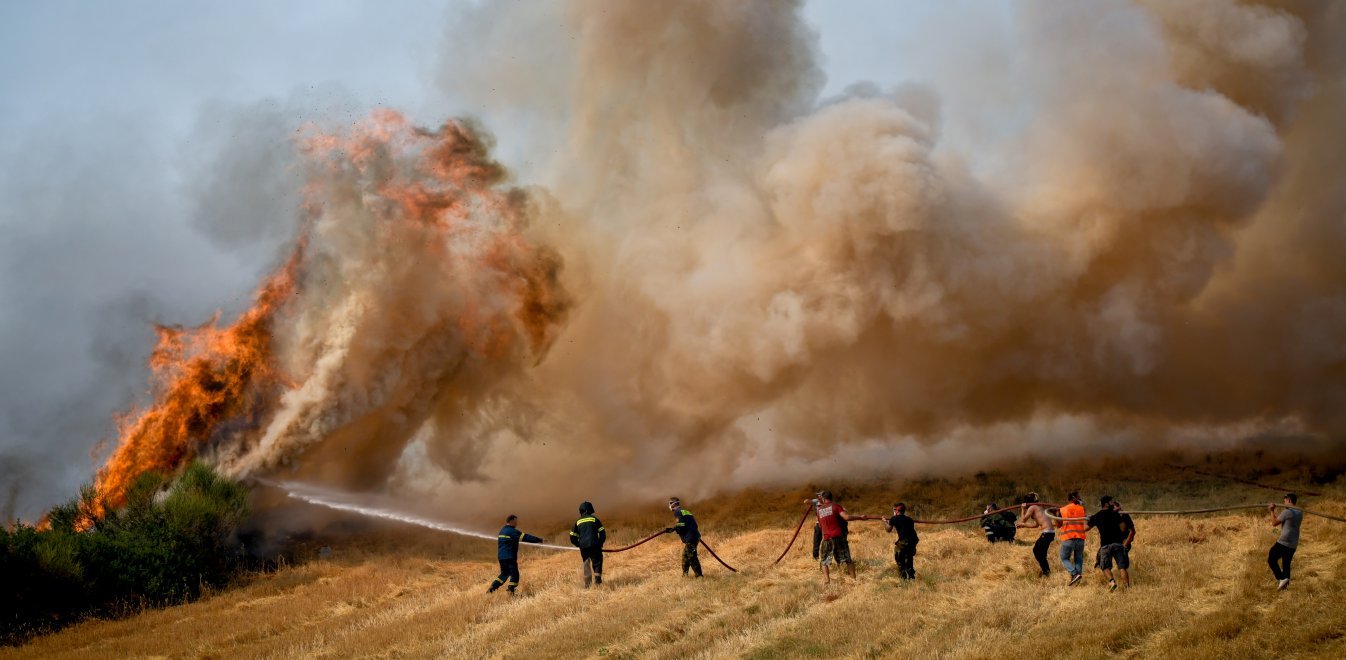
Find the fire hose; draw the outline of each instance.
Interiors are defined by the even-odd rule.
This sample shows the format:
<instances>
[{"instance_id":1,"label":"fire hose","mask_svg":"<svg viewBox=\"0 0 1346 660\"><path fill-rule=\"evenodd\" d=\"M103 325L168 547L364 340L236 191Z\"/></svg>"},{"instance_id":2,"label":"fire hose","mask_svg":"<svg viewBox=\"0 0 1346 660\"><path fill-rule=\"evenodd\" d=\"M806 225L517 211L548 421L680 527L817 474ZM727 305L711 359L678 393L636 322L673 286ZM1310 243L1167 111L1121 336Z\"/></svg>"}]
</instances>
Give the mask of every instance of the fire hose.
<instances>
[{"instance_id":1,"label":"fire hose","mask_svg":"<svg viewBox=\"0 0 1346 660\"><path fill-rule=\"evenodd\" d=\"M785 549L773 564L778 564L785 556L792 547L800 532L809 514L813 507L810 505L805 509L796 529L790 541L787 545Z\"/></svg>"},{"instance_id":2,"label":"fire hose","mask_svg":"<svg viewBox=\"0 0 1346 660\"><path fill-rule=\"evenodd\" d=\"M666 531L659 531L636 542L630 545L614 549L603 548L602 553L618 553L627 551L644 544L668 532Z\"/></svg>"},{"instance_id":3,"label":"fire hose","mask_svg":"<svg viewBox=\"0 0 1346 660\"><path fill-rule=\"evenodd\" d=\"M1248 509L1261 509L1266 508L1267 504L1249 504L1247 505L1239 505L1200 509L1139 511L1125 511L1119 512L1131 515L1182 515L1208 513ZM1309 510L1304 508L1279 504L1273 504L1273 506L1298 511L1307 514L1335 521L1346 523L1346 518L1343 518ZM1048 517L1054 520L1076 522L1087 521L1087 518L1063 518L1046 512Z\"/></svg>"},{"instance_id":4,"label":"fire hose","mask_svg":"<svg viewBox=\"0 0 1346 660\"><path fill-rule=\"evenodd\" d=\"M642 539L632 544L619 548L610 549L604 548L602 553L618 553L627 551L644 544L664 534L670 533L666 530L661 530ZM722 560L702 538L698 543L709 552L714 559L727 569L736 573L739 571Z\"/></svg>"},{"instance_id":5,"label":"fire hose","mask_svg":"<svg viewBox=\"0 0 1346 660\"><path fill-rule=\"evenodd\" d=\"M1021 509L1023 505L1014 505L985 512L978 515L955 519L941 520L929 520L913 519L913 522L919 524L932 525L953 524L978 520L1005 512L1013 511ZM1046 508L1058 508L1060 505L1052 503L1040 502L1033 502L1029 505L1036 506L1040 506Z\"/></svg>"}]
</instances>

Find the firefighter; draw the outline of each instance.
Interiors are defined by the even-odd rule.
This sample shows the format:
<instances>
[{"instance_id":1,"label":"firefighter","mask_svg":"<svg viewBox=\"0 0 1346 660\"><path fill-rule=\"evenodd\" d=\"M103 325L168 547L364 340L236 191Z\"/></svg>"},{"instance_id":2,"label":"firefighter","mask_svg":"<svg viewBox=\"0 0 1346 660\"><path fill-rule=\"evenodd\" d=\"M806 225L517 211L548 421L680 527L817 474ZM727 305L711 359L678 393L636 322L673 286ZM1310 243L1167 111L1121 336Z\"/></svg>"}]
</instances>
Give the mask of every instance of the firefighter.
<instances>
[{"instance_id":1,"label":"firefighter","mask_svg":"<svg viewBox=\"0 0 1346 660\"><path fill-rule=\"evenodd\" d=\"M990 502L983 511L986 516L982 518L982 527L986 535L988 542L993 543L1000 541L1009 542L1013 541L1016 535L1016 517L1014 513L1009 511L998 513L992 513L1000 508L995 502Z\"/></svg>"},{"instance_id":2,"label":"firefighter","mask_svg":"<svg viewBox=\"0 0 1346 660\"><path fill-rule=\"evenodd\" d=\"M668 508L673 514L677 522L674 526L664 529L665 533L676 532L683 544L682 559L682 572L684 577L688 575L689 568L697 578L703 577L702 569L698 558L698 546L701 539L696 521L691 512L683 508L678 497L673 497L668 500Z\"/></svg>"},{"instance_id":3,"label":"firefighter","mask_svg":"<svg viewBox=\"0 0 1346 660\"><path fill-rule=\"evenodd\" d=\"M500 531L498 537L498 551L497 555L501 570L500 575L494 580L489 588L487 593L494 593L500 586L505 585L509 594L514 595L520 579L518 564L518 551L520 542L532 543L536 544L545 542L543 538L520 532L516 527L517 521L517 516L512 514L507 517L504 527Z\"/></svg>"},{"instance_id":4,"label":"firefighter","mask_svg":"<svg viewBox=\"0 0 1346 660\"><path fill-rule=\"evenodd\" d=\"M584 586L588 588L591 584L602 585L603 546L606 540L605 528L599 519L594 516L594 506L586 500L579 507L580 518L576 522L570 534L570 542L580 550L583 567Z\"/></svg>"}]
</instances>

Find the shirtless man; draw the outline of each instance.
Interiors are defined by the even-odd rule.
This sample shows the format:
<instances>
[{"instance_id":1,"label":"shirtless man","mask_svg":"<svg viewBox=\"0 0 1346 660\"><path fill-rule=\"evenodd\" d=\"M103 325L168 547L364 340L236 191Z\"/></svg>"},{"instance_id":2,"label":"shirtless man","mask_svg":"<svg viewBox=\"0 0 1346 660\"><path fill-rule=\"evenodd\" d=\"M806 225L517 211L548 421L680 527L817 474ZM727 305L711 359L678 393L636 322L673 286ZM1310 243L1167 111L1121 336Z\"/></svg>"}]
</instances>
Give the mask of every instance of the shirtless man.
<instances>
[{"instance_id":1,"label":"shirtless man","mask_svg":"<svg viewBox=\"0 0 1346 660\"><path fill-rule=\"evenodd\" d=\"M1040 567L1040 576L1045 577L1050 576L1050 566L1047 559L1049 549L1055 538L1055 530L1051 520L1047 515L1046 508L1038 503L1039 497L1037 493L1031 492L1024 496L1021 508L1023 511L1022 520L1016 524L1016 528L1038 528L1042 530L1033 548L1033 554Z\"/></svg>"}]
</instances>

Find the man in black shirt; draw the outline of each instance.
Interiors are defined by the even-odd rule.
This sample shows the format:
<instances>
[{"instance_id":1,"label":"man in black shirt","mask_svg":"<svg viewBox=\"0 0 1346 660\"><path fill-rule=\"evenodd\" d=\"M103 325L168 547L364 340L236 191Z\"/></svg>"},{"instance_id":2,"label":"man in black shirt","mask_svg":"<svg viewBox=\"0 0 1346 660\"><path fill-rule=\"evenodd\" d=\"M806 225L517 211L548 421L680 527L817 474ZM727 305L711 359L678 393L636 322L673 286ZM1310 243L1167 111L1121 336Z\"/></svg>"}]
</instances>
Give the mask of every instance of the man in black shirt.
<instances>
[{"instance_id":1,"label":"man in black shirt","mask_svg":"<svg viewBox=\"0 0 1346 660\"><path fill-rule=\"evenodd\" d=\"M912 519L906 515L906 504L898 502L894 505L892 517L887 520L887 531L897 533L898 537L895 543L895 551L894 558L902 578L909 580L915 579L914 562L919 538Z\"/></svg>"},{"instance_id":2,"label":"man in black shirt","mask_svg":"<svg viewBox=\"0 0 1346 660\"><path fill-rule=\"evenodd\" d=\"M1118 512L1126 530L1126 535L1123 541L1123 545L1129 556L1136 534L1136 529L1133 520L1129 514L1124 512L1121 503L1115 499L1112 500L1112 508Z\"/></svg>"},{"instance_id":3,"label":"man in black shirt","mask_svg":"<svg viewBox=\"0 0 1346 660\"><path fill-rule=\"evenodd\" d=\"M1115 560L1123 584L1129 588L1129 554L1124 544L1128 537L1126 525L1117 509L1111 506L1112 496L1103 496L1100 500L1100 510L1088 518L1087 526L1098 530L1100 541L1099 561L1102 569L1109 582L1109 590L1117 589L1117 582L1113 575L1112 566Z\"/></svg>"}]
</instances>

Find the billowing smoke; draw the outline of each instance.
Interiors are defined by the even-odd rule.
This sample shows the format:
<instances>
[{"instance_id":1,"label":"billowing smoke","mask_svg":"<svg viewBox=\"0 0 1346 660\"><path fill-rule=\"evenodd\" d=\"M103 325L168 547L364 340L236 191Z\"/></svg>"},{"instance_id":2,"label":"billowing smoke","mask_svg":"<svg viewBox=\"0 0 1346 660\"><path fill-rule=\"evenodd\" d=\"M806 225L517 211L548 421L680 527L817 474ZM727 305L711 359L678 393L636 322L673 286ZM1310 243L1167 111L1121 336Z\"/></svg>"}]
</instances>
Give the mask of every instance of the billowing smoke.
<instances>
[{"instance_id":1,"label":"billowing smoke","mask_svg":"<svg viewBox=\"0 0 1346 660\"><path fill-rule=\"evenodd\" d=\"M1339 159L1342 57L1332 35L1346 17L1331 6L1219 3L1154 7L1114 2L1082 5L1032 4L1018 8L1012 52L1003 53L1015 91L980 108L944 109L932 89L857 87L843 97L821 100L812 36L790 3L569 4L565 33L548 37L526 18L531 43L574 42L568 56L527 64L569 84L564 104L515 79L519 62L501 56L499 84L482 101L554 118L559 154L547 183L561 210L548 241L561 246L579 305L555 350L516 397L545 412L487 454L488 474L554 482L570 496L710 492L751 482L864 474L903 474L982 467L1005 456L1111 454L1194 444L1219 445L1266 432L1339 438L1346 426L1341 407L1343 277L1339 271L1344 183ZM1011 136L980 151L958 151L940 142L946 113ZM444 488L487 497L501 481ZM461 437L425 440L427 455Z\"/></svg>"},{"instance_id":2,"label":"billowing smoke","mask_svg":"<svg viewBox=\"0 0 1346 660\"><path fill-rule=\"evenodd\" d=\"M210 455L240 475L288 468L324 484L419 493L540 512L572 500L702 494L772 480L972 469L1006 456L1126 453L1275 433L1339 440L1346 431L1346 133L1343 129L1346 9L1325 2L1031 3L1019 8L1009 67L1013 93L974 109L950 109L931 88L857 86L838 98L821 99L814 36L793 2L610 3L578 0L539 20L504 5L474 9L444 63L443 85L461 84L483 107L530 119L539 189L508 191L478 132L457 122L430 134L386 116L347 136L309 142L308 224L295 301L275 317L276 371L287 385L246 424L217 432ZM947 117L969 117L1007 137L981 149L957 150L940 140Z\"/></svg>"}]
</instances>

